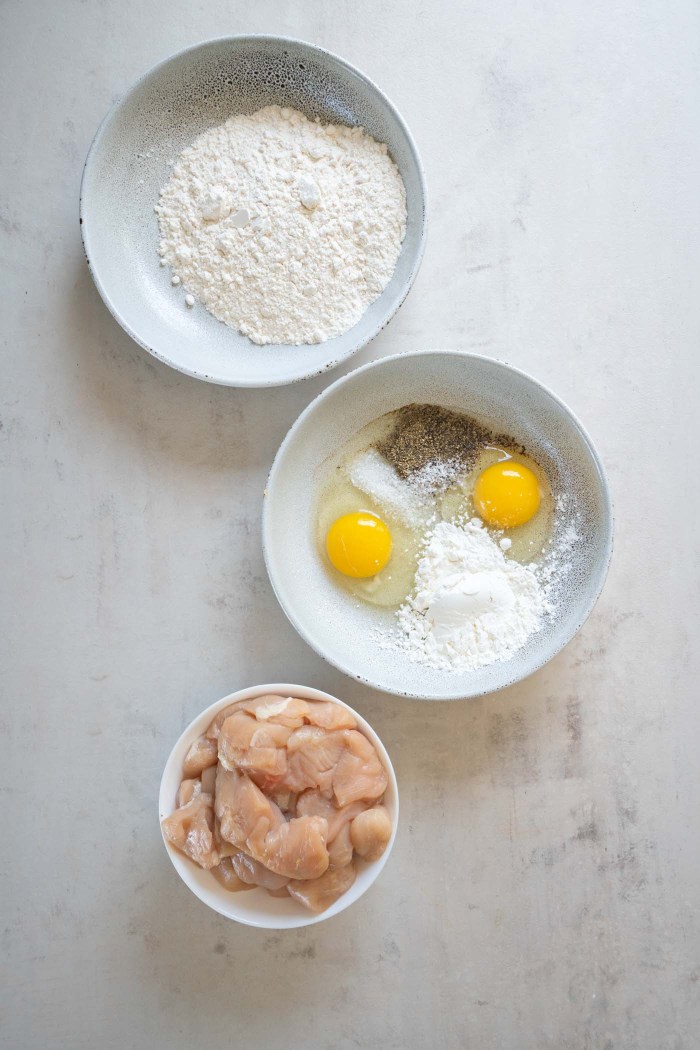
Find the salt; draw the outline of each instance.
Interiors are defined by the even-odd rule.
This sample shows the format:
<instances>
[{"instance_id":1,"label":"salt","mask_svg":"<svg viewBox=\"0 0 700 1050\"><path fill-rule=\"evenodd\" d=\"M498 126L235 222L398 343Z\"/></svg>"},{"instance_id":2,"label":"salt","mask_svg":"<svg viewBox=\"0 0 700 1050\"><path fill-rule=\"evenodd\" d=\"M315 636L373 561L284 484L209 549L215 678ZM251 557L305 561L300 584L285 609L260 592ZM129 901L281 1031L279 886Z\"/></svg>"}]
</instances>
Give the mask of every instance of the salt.
<instances>
[{"instance_id":1,"label":"salt","mask_svg":"<svg viewBox=\"0 0 700 1050\"><path fill-rule=\"evenodd\" d=\"M376 502L386 513L394 516L409 527L418 527L427 523L433 513L430 500L419 492L408 482L402 479L388 461L373 447L359 455L348 464L347 473L352 484Z\"/></svg>"}]
</instances>

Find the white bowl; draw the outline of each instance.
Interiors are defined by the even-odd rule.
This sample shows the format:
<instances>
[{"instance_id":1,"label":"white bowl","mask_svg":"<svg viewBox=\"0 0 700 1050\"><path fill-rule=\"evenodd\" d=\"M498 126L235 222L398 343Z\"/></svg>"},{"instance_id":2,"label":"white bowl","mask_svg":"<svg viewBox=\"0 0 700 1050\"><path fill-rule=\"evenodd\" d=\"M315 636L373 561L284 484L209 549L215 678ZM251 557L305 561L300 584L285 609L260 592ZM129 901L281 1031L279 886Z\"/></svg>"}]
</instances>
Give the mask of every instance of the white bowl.
<instances>
[{"instance_id":1,"label":"white bowl","mask_svg":"<svg viewBox=\"0 0 700 1050\"><path fill-rule=\"evenodd\" d=\"M142 76L107 114L89 150L82 181L80 212L84 248L92 276L107 307L130 336L158 359L189 375L223 385L253 387L281 385L319 373L340 363L365 345L387 324L406 296L421 264L425 235L425 185L421 164L412 137L395 107L369 79L342 59L310 44L279 37L241 36L203 42L168 58ZM300 346L281 345L259 346L217 320L201 304L187 310L183 296L170 286L170 269L158 266L159 230L153 208L170 173L172 160L203 131L240 112L249 113L269 104L289 105L325 122L362 126L375 138L386 143L405 183L408 227L391 282L350 331L318 345Z\"/></svg>"},{"instance_id":2,"label":"white bowl","mask_svg":"<svg viewBox=\"0 0 700 1050\"><path fill-rule=\"evenodd\" d=\"M270 929L288 929L312 925L337 915L359 899L376 880L387 862L395 840L399 814L398 786L391 761L384 745L369 723L356 711L338 698L311 687L278 683L251 687L237 691L211 705L189 724L175 745L165 765L159 792L159 821L174 811L177 791L183 777L182 768L185 756L194 740L203 733L218 712L233 703L266 694L278 694L312 700L331 701L348 710L357 720L358 728L373 743L387 771L388 783L384 803L390 815L393 829L387 848L379 860L369 863L355 857L357 876L352 887L330 907L319 915L310 912L291 898L274 898L261 888L233 893L224 889L209 872L201 868L178 850L163 836L165 847L174 867L188 888L203 902L221 915L247 925Z\"/></svg>"},{"instance_id":3,"label":"white bowl","mask_svg":"<svg viewBox=\"0 0 700 1050\"><path fill-rule=\"evenodd\" d=\"M440 700L467 698L501 689L531 674L553 657L576 633L591 612L605 579L612 548L612 509L605 473L590 438L572 412L548 389L519 370L495 360L456 351L438 350L392 356L363 366L332 384L300 415L280 447L269 475L263 513L263 545L268 573L279 602L296 630L316 651L343 672L378 689L409 697ZM510 659L464 673L440 671L411 662L404 654L380 648L375 633L393 626L393 613L359 601L338 587L325 568L315 542L314 506L317 494L315 482L326 460L362 427L383 414L413 402L430 402L475 416L497 432L503 432L523 443L547 473L555 495L570 492L580 511L580 537L571 556L572 568L564 583L557 613Z\"/></svg>"}]
</instances>

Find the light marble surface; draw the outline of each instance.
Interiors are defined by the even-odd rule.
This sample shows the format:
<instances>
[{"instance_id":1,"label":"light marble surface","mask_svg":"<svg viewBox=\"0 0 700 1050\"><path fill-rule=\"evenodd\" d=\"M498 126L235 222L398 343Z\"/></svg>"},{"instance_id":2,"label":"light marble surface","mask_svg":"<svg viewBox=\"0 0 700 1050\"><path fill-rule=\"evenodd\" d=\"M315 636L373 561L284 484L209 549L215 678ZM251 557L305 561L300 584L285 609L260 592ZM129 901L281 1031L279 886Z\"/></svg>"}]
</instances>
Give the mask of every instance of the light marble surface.
<instances>
[{"instance_id":1,"label":"light marble surface","mask_svg":"<svg viewBox=\"0 0 700 1050\"><path fill-rule=\"evenodd\" d=\"M700 981L697 583L693 583L698 507L692 425L697 418L700 254L698 248L698 12L691 0L405 2L361 0L102 2L7 0L0 6L2 325L3 605L3 781L6 846L2 856L3 1047L84 1050L245 1046L260 1050L310 1048L693 1050L698 1044ZM431 194L431 229L423 271L397 319L355 363L399 349L454 345L504 357L549 382L587 423L607 463L617 507L617 550L602 600L581 635L545 669L515 689L471 703L425 705L374 694L336 674L299 641L274 601L260 554L259 508L265 472L288 425L328 379L262 393L208 387L156 364L120 331L101 303L84 266L76 218L81 165L95 129L111 100L151 63L199 38L247 31L285 32L335 49L375 78L402 110L422 150ZM161 846L156 816L157 785L164 760L181 727L207 703L244 684L277 678L303 681L342 695L370 719L391 749L402 791L402 823L393 858L379 882L358 905L326 925L282 936L237 927L210 913L181 885Z\"/></svg>"}]
</instances>

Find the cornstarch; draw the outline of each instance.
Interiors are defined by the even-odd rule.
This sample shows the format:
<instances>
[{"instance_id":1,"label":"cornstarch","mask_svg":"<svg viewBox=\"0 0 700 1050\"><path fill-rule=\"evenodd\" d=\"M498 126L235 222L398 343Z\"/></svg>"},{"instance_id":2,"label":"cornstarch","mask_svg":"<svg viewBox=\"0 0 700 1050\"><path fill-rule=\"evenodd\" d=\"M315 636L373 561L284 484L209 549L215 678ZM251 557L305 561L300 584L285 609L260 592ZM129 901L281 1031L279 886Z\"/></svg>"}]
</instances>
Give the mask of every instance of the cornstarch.
<instances>
[{"instance_id":1,"label":"cornstarch","mask_svg":"<svg viewBox=\"0 0 700 1050\"><path fill-rule=\"evenodd\" d=\"M462 524L439 522L429 533L418 564L413 592L397 613L399 632L389 647L396 645L413 661L444 670L465 671L506 659L523 646L532 633L540 628L545 609L545 599L535 570L504 556L504 552L477 518Z\"/></svg>"}]
</instances>

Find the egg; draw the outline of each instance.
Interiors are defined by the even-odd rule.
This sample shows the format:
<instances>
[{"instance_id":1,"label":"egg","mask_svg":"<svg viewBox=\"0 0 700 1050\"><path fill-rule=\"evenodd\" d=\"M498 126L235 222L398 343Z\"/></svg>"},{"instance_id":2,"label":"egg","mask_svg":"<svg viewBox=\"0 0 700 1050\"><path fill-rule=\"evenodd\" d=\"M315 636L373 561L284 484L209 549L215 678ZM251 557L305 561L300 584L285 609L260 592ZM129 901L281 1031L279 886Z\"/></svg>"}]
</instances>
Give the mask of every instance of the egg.
<instances>
[{"instance_id":1,"label":"egg","mask_svg":"<svg viewBox=\"0 0 700 1050\"><path fill-rule=\"evenodd\" d=\"M387 564L391 556L392 546L391 532L385 523L377 516L368 512L357 512L344 515L333 522L326 535L326 550L330 561L336 570L346 576L354 578L365 578L377 575Z\"/></svg>"},{"instance_id":2,"label":"egg","mask_svg":"<svg viewBox=\"0 0 700 1050\"><path fill-rule=\"evenodd\" d=\"M539 509L541 497L540 488L536 475L526 466L513 460L509 459L491 465L480 474L475 484L473 496L476 509L484 521L488 524L501 529L511 528L522 525L531 520Z\"/></svg>"}]
</instances>

